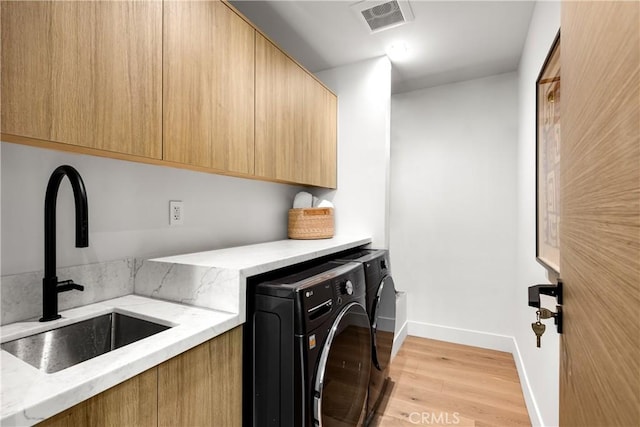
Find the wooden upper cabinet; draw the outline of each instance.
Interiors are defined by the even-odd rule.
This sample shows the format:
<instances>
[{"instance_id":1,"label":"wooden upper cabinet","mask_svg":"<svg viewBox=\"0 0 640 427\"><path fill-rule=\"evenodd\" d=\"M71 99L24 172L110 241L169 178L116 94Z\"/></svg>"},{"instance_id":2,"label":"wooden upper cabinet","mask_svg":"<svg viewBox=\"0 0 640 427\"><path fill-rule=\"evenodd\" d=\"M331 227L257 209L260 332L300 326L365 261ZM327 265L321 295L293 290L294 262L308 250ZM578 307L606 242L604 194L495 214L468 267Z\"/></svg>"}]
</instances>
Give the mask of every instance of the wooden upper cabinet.
<instances>
[{"instance_id":1,"label":"wooden upper cabinet","mask_svg":"<svg viewBox=\"0 0 640 427\"><path fill-rule=\"evenodd\" d=\"M262 177L290 181L296 181L301 165L296 165L296 152L295 148L296 140L300 140L302 128L302 104L299 90L305 73L274 45L261 35L256 35L256 99L255 174Z\"/></svg>"},{"instance_id":2,"label":"wooden upper cabinet","mask_svg":"<svg viewBox=\"0 0 640 427\"><path fill-rule=\"evenodd\" d=\"M163 116L164 160L190 164L227 171L252 174L254 169L254 54L255 30L226 5L217 1L166 1L164 7L163 78Z\"/></svg>"},{"instance_id":3,"label":"wooden upper cabinet","mask_svg":"<svg viewBox=\"0 0 640 427\"><path fill-rule=\"evenodd\" d=\"M306 75L304 87L304 125L303 132L304 149L302 155L302 162L305 166L302 182L324 187L336 188L337 160L337 100L335 95L329 91L310 75Z\"/></svg>"},{"instance_id":4,"label":"wooden upper cabinet","mask_svg":"<svg viewBox=\"0 0 640 427\"><path fill-rule=\"evenodd\" d=\"M336 188L336 96L299 65L263 36L230 6L221 1L3 1L1 5L1 129L3 140L76 152L283 182Z\"/></svg>"},{"instance_id":5,"label":"wooden upper cabinet","mask_svg":"<svg viewBox=\"0 0 640 427\"><path fill-rule=\"evenodd\" d=\"M162 39L162 3L157 1L87 2L18 2L1 1L2 47L1 73L2 132L6 134L159 159L162 151L161 131L162 91L161 47Z\"/></svg>"},{"instance_id":6,"label":"wooden upper cabinet","mask_svg":"<svg viewBox=\"0 0 640 427\"><path fill-rule=\"evenodd\" d=\"M258 34L256 38L256 84L255 175L264 178L324 187L336 188L336 97L307 72L264 37Z\"/></svg>"}]
</instances>

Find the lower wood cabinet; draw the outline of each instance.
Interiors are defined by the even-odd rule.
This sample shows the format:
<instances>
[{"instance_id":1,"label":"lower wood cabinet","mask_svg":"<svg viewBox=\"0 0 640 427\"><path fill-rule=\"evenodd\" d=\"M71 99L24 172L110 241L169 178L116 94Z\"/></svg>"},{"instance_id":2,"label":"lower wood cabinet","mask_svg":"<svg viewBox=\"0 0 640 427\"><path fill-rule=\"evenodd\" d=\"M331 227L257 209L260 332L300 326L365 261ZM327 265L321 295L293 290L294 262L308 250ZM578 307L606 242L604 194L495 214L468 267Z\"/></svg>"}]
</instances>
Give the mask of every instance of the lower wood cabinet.
<instances>
[{"instance_id":1,"label":"lower wood cabinet","mask_svg":"<svg viewBox=\"0 0 640 427\"><path fill-rule=\"evenodd\" d=\"M232 330L171 359L151 369L42 422L39 426L54 427L74 427L82 425L99 426L187 426L191 427L216 425L227 426L242 426L242 326Z\"/></svg>"},{"instance_id":2,"label":"lower wood cabinet","mask_svg":"<svg viewBox=\"0 0 640 427\"><path fill-rule=\"evenodd\" d=\"M241 426L242 422L242 328L237 328L198 346L158 366L158 426Z\"/></svg>"},{"instance_id":3,"label":"lower wood cabinet","mask_svg":"<svg viewBox=\"0 0 640 427\"><path fill-rule=\"evenodd\" d=\"M136 426L145 427L157 426L158 422L157 399L157 368L153 368L147 371L97 395L42 422L38 426L55 427L102 426Z\"/></svg>"}]
</instances>

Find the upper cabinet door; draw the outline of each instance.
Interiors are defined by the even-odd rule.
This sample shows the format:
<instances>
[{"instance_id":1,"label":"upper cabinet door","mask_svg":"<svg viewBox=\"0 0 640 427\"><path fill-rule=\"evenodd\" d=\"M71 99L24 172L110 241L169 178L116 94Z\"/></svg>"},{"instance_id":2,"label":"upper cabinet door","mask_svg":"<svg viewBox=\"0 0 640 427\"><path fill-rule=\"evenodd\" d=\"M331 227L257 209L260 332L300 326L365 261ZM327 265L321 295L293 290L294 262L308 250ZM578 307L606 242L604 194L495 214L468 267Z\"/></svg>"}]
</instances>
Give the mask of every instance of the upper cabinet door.
<instances>
[{"instance_id":1,"label":"upper cabinet door","mask_svg":"<svg viewBox=\"0 0 640 427\"><path fill-rule=\"evenodd\" d=\"M301 182L323 187L336 188L337 138L337 97L311 76L305 74L304 96L303 100L304 106L304 126L302 163L305 167Z\"/></svg>"},{"instance_id":2,"label":"upper cabinet door","mask_svg":"<svg viewBox=\"0 0 640 427\"><path fill-rule=\"evenodd\" d=\"M336 97L295 62L259 33L256 37L256 83L255 176L294 183L324 187L336 188Z\"/></svg>"},{"instance_id":3,"label":"upper cabinet door","mask_svg":"<svg viewBox=\"0 0 640 427\"><path fill-rule=\"evenodd\" d=\"M255 30L222 2L215 1L167 1L164 6L163 89L163 117L164 160L195 165L225 171L252 174L254 170L254 74Z\"/></svg>"},{"instance_id":4,"label":"upper cabinet door","mask_svg":"<svg viewBox=\"0 0 640 427\"><path fill-rule=\"evenodd\" d=\"M159 159L161 155L161 90L162 3L157 1L85 2L11 2L3 1L1 5L2 43L2 132L13 135Z\"/></svg>"},{"instance_id":5,"label":"upper cabinet door","mask_svg":"<svg viewBox=\"0 0 640 427\"><path fill-rule=\"evenodd\" d=\"M260 177L293 182L297 182L301 175L302 164L296 164L296 143L302 136L302 95L301 90L304 77L304 72L280 50L260 34L256 34L256 91L255 174Z\"/></svg>"}]
</instances>

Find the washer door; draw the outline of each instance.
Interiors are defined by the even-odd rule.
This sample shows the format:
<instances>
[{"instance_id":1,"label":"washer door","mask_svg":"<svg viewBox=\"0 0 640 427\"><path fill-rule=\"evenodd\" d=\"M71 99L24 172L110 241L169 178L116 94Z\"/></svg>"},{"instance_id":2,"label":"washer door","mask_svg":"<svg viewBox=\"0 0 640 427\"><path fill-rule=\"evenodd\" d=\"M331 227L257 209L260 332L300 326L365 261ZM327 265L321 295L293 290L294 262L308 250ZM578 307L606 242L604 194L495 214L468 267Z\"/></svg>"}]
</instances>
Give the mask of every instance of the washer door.
<instances>
[{"instance_id":1,"label":"washer door","mask_svg":"<svg viewBox=\"0 0 640 427\"><path fill-rule=\"evenodd\" d=\"M369 322L365 308L360 303L352 302L343 308L334 321L323 347L316 373L315 389L313 405L314 417L318 426L326 427L337 426L343 427L360 425L363 420L371 366L371 335Z\"/></svg>"},{"instance_id":2,"label":"washer door","mask_svg":"<svg viewBox=\"0 0 640 427\"><path fill-rule=\"evenodd\" d=\"M396 313L396 294L393 280L391 276L385 276L382 280L378 287L375 299L372 304L371 318L373 342L372 352L374 366L379 370L384 371L390 362L395 331Z\"/></svg>"}]
</instances>

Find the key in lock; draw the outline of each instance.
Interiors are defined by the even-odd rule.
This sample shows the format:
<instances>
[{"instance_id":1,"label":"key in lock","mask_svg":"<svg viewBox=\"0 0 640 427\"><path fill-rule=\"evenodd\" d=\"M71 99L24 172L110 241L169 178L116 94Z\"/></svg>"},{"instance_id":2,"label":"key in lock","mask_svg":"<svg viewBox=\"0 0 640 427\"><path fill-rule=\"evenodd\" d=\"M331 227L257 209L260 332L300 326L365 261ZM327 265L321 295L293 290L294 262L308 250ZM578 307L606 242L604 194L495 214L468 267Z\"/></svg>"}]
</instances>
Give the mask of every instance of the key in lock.
<instances>
[{"instance_id":1,"label":"key in lock","mask_svg":"<svg viewBox=\"0 0 640 427\"><path fill-rule=\"evenodd\" d=\"M536 336L536 345L539 349L540 348L541 344L541 337L544 332L545 332L546 326L538 320L538 321L532 323L531 325L534 332Z\"/></svg>"}]
</instances>

